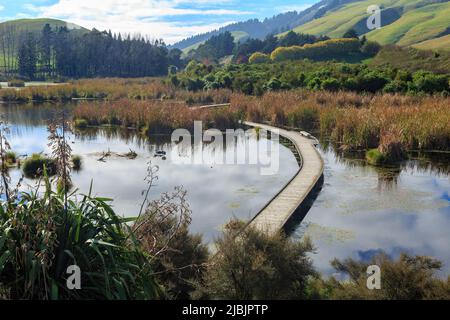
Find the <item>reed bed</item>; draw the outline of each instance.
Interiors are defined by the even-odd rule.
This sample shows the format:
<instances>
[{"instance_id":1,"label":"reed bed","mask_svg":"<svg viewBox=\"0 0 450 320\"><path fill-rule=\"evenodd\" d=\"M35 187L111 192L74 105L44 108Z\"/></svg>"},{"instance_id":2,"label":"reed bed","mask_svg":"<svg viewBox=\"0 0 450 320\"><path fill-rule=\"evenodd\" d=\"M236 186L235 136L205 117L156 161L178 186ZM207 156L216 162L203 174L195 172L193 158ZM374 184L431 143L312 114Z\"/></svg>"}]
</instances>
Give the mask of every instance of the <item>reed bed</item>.
<instances>
[{"instance_id":1,"label":"reed bed","mask_svg":"<svg viewBox=\"0 0 450 320\"><path fill-rule=\"evenodd\" d=\"M201 110L194 108L189 108L188 104L169 100L159 101L152 100L140 101L125 99L113 102L95 103L83 103L76 108L74 114L75 120L84 125L94 126L107 124L138 128L147 133L167 133L176 128L192 128L194 120L204 121L205 127L215 126L219 129L232 128L238 125L239 120L247 120L257 122L267 122L277 126L296 128L311 131L320 131L323 136L330 137L333 142L348 150L366 150L379 147L382 141L388 139L398 141L405 150L450 150L450 99L441 97L426 97L391 95L363 95L345 92L330 92L286 91L267 93L261 97L257 97L240 94L230 94L231 108L225 108Z\"/></svg>"},{"instance_id":2,"label":"reed bed","mask_svg":"<svg viewBox=\"0 0 450 320\"><path fill-rule=\"evenodd\" d=\"M359 95L355 93L340 92L336 93L324 92L288 91L289 92L268 93L260 98L243 95L233 95L231 100L232 108L239 110L244 114L247 120L258 122L265 121L275 125L299 128L305 130L319 130L323 135L331 137L334 142L348 149L364 149L377 148L386 136L396 134L396 139L408 150L450 150L450 99L438 97L418 97L394 95Z\"/></svg>"},{"instance_id":3,"label":"reed bed","mask_svg":"<svg viewBox=\"0 0 450 320\"><path fill-rule=\"evenodd\" d=\"M40 102L45 101L68 101L74 99L105 100L114 101L122 99L145 100L176 100L192 104L225 103L229 101L231 95L231 91L226 89L192 92L178 89L161 79L153 78L131 79L108 78L104 79L88 79L75 81L71 83L49 86L27 87L19 90L8 88L0 90L0 100L7 102L18 102L22 103L34 101Z\"/></svg>"},{"instance_id":4,"label":"reed bed","mask_svg":"<svg viewBox=\"0 0 450 320\"><path fill-rule=\"evenodd\" d=\"M170 134L174 129L184 128L189 130L193 129L194 121L201 121L206 128L211 127L222 129L233 128L239 126L239 121L243 117L237 112L224 108L202 110L197 108L193 108L185 104L167 101L138 101L127 99L123 99L115 102L92 102L79 104L75 109L73 115L75 124L80 123L84 125L81 127L109 125L135 128L146 134Z\"/></svg>"}]
</instances>

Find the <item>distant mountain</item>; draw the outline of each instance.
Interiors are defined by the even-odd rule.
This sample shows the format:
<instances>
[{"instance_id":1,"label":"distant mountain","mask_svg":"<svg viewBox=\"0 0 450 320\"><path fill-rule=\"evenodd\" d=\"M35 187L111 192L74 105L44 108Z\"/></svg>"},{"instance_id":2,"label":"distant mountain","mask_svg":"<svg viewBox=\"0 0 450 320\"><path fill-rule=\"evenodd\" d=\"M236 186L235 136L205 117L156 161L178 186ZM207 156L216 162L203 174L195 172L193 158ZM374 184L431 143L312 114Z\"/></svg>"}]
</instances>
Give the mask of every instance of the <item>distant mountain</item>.
<instances>
[{"instance_id":1,"label":"distant mountain","mask_svg":"<svg viewBox=\"0 0 450 320\"><path fill-rule=\"evenodd\" d=\"M213 36L229 31L234 35L239 34L241 39L250 38L264 39L267 35L281 33L292 29L300 25L321 17L331 10L335 10L345 4L357 1L358 0L323 0L301 12L294 11L281 14L262 20L254 19L243 22L234 23L210 32L193 36L176 43L171 47L180 49L186 52L197 47L209 39Z\"/></svg>"},{"instance_id":2,"label":"distant mountain","mask_svg":"<svg viewBox=\"0 0 450 320\"><path fill-rule=\"evenodd\" d=\"M366 35L369 40L376 41L383 45L392 44L403 46L414 46L423 49L449 49L450 19L450 2L446 0L358 0L338 6L330 10L324 16L309 21L293 29L299 33L307 33L317 35L326 35L330 37L341 37L348 29L353 29L360 35ZM368 30L366 24L368 15L367 8L374 4L379 5L381 10L381 18L382 28L378 30Z\"/></svg>"}]
</instances>

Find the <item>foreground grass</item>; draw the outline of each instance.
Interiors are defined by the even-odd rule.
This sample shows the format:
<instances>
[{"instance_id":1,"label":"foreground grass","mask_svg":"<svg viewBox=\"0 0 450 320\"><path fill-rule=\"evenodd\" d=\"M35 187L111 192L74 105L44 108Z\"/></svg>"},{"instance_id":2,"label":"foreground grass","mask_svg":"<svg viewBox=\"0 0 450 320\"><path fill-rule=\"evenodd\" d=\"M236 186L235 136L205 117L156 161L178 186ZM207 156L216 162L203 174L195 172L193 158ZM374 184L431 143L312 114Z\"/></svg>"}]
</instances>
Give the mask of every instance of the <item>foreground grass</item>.
<instances>
[{"instance_id":1,"label":"foreground grass","mask_svg":"<svg viewBox=\"0 0 450 320\"><path fill-rule=\"evenodd\" d=\"M145 253L130 234L125 220L117 216L109 205L107 200L86 195L78 202L72 197L65 209L63 193L53 193L48 183L43 196L36 193L22 194L19 201L0 202L0 296L10 299L150 299L158 297L160 290L151 273L149 256ZM66 283L68 266L77 265L82 270L81 285L82 290L69 290Z\"/></svg>"}]
</instances>

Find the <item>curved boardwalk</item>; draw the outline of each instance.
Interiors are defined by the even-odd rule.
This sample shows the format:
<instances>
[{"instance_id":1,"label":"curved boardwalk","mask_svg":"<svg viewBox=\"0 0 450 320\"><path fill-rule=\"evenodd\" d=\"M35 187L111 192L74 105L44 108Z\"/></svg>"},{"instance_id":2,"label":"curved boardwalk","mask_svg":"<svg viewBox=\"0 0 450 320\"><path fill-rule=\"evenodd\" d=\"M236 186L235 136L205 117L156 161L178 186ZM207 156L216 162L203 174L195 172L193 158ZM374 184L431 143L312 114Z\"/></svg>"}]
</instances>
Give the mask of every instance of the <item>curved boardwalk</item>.
<instances>
[{"instance_id":1,"label":"curved boardwalk","mask_svg":"<svg viewBox=\"0 0 450 320\"><path fill-rule=\"evenodd\" d=\"M286 130L263 124L248 122L243 123L248 126L257 127L269 131L277 130L279 135L291 141L294 145L302 160L300 169L285 187L266 204L260 212L246 225L271 235L282 231L295 215L295 213L299 212L312 194L315 188L321 183L324 170L324 164L323 160L315 146L316 141L315 138L307 137L299 132ZM230 106L230 104L218 104L196 107L199 109L204 109Z\"/></svg>"},{"instance_id":2,"label":"curved boardwalk","mask_svg":"<svg viewBox=\"0 0 450 320\"><path fill-rule=\"evenodd\" d=\"M269 234L275 234L282 230L319 183L323 175L324 167L324 163L322 158L314 145L316 141L306 137L298 132L285 130L262 124L249 122L245 122L246 125L263 129L269 131L278 130L280 136L285 137L293 143L302 159L301 168L289 183L274 197L270 201L250 222L249 225Z\"/></svg>"}]
</instances>

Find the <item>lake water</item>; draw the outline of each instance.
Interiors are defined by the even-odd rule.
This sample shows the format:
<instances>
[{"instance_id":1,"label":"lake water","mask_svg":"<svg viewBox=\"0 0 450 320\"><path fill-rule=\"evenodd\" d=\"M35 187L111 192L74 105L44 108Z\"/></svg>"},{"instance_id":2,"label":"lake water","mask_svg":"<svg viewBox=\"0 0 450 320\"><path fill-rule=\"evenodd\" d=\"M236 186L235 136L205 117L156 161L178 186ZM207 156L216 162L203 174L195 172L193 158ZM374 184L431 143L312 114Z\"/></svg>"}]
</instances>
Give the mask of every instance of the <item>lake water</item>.
<instances>
[{"instance_id":1,"label":"lake water","mask_svg":"<svg viewBox=\"0 0 450 320\"><path fill-rule=\"evenodd\" d=\"M364 161L353 156L341 157L330 148L321 147L320 151L325 161L325 181L321 192L304 220L294 233L295 239L309 235L318 251L312 257L317 269L327 275L334 274L329 262L335 257L342 259L349 257L366 260L378 252L383 251L396 258L401 252L433 256L445 263L441 276L447 276L450 272L450 154L421 157L415 155L401 166L392 168L378 168L366 165ZM188 191L188 198L193 214L192 231L202 233L208 242L219 234L220 226L233 217L248 219L254 216L264 205L298 171L298 164L288 147L280 146L280 169L278 175L262 176L258 165L215 165L213 161L203 165L177 165L170 159L154 158L155 150L164 150L170 153L171 147L169 137L157 136L146 139L139 138L132 130L89 130L70 137L73 153L83 156L83 170L72 175L75 185L83 192L87 192L92 178L95 194L115 198L114 206L121 215L135 216L142 200L141 192L147 187L144 180L149 160L160 167L158 185L152 190L151 197L156 199L160 194L181 185ZM46 122L56 111L57 107L16 105L12 106L0 106L0 113L5 115L9 121L11 130L10 141L13 149L19 154L29 154L43 151L48 153ZM126 153L131 149L139 153L135 161L116 156L110 157L104 162L98 161L102 153L109 150L118 153ZM213 160L209 148L205 145L206 159ZM235 146L239 152L244 151L242 141ZM21 172L13 169L10 173L17 179ZM260 139L259 143L266 143L265 139ZM34 181L26 180L32 186Z\"/></svg>"},{"instance_id":2,"label":"lake water","mask_svg":"<svg viewBox=\"0 0 450 320\"><path fill-rule=\"evenodd\" d=\"M279 145L281 167L276 175L261 175L261 165L216 165L210 145L203 145L204 164L179 164L171 159L171 149L170 136L154 136L149 139L144 139L130 130L101 129L75 133L69 137L74 154L81 155L83 160L82 171L73 172L72 178L75 186L82 192L87 193L92 180L94 194L115 199L113 205L118 213L125 216L137 216L142 200L142 193L146 188L145 178L149 160L154 165L159 166L157 185L151 190L150 198L157 199L161 193L170 191L177 186L182 186L188 193L188 201L193 212L191 230L204 235L204 239L209 242L219 234L221 226L234 217L249 220L292 178L299 168L295 157L287 147ZM12 105L0 107L0 113L5 115L10 127L9 140L13 150L19 155L29 155L40 152L49 153L47 137L47 121L53 117L58 108L54 106L37 106ZM103 152L111 151L116 154L128 153L130 149L138 153L138 158L131 160L116 155L107 158L105 162L98 161ZM235 146L235 153L242 153L246 150L244 141L240 138ZM154 156L157 150L167 151L167 160ZM20 170L14 169L10 173L15 181L21 176ZM35 181L26 179L24 185L35 186ZM254 142L262 145L267 144L267 140L262 138ZM247 142L258 139L255 137L246 137ZM199 151L196 147L194 152L197 156Z\"/></svg>"},{"instance_id":3,"label":"lake water","mask_svg":"<svg viewBox=\"0 0 450 320\"><path fill-rule=\"evenodd\" d=\"M331 275L334 271L329 262L334 258L344 259L348 257L366 261L382 250L395 259L403 252L435 257L445 263L441 275L446 278L450 271L450 154L425 158L412 155L410 160L395 168L378 168L366 165L364 160L339 157L332 149L321 147L321 153L325 162L325 180L323 188L305 219L293 236L298 238L308 234L318 251L312 256L316 267L324 274Z\"/></svg>"},{"instance_id":4,"label":"lake water","mask_svg":"<svg viewBox=\"0 0 450 320\"><path fill-rule=\"evenodd\" d=\"M25 82L25 87L29 87L44 86L49 86L60 85L62 84L49 82L39 81L33 81L31 82ZM0 82L0 87L3 88L8 88L8 82Z\"/></svg>"}]
</instances>

